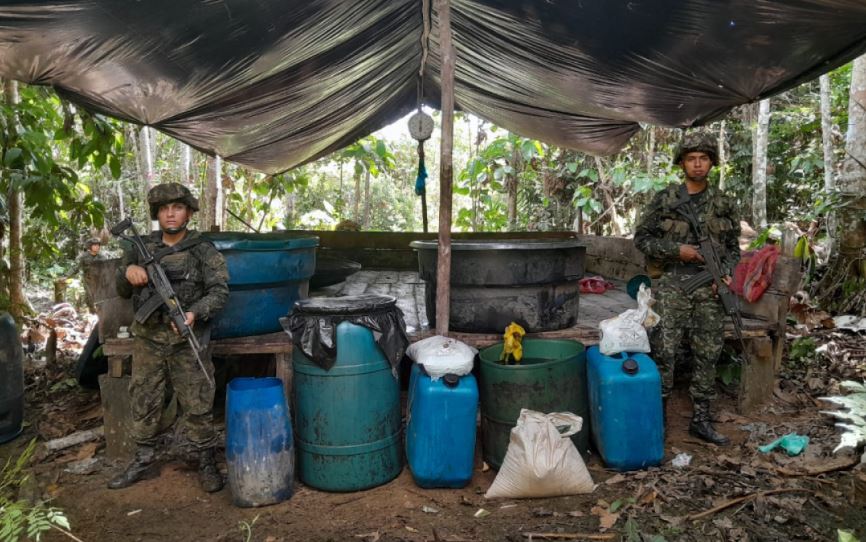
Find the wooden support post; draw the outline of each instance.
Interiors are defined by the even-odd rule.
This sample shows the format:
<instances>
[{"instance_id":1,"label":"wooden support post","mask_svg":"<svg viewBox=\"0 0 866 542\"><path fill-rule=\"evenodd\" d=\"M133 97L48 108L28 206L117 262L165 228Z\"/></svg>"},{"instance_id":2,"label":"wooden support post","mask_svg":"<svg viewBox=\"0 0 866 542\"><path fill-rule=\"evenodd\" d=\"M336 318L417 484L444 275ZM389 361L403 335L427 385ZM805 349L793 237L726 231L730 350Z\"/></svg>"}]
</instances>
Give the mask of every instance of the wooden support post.
<instances>
[{"instance_id":1,"label":"wooden support post","mask_svg":"<svg viewBox=\"0 0 866 542\"><path fill-rule=\"evenodd\" d=\"M286 398L287 404L291 407L291 411L294 412L293 393L293 371L292 356L290 352L280 352L274 354L275 366L275 376L283 382L284 393Z\"/></svg>"},{"instance_id":2,"label":"wooden support post","mask_svg":"<svg viewBox=\"0 0 866 542\"><path fill-rule=\"evenodd\" d=\"M452 161L453 139L454 81L455 52L453 47L450 18L450 0L438 0L437 5L439 24L441 59L441 69L440 84L442 119L440 169L440 197L436 305L436 333L444 336L448 334L450 309L451 234L453 165Z\"/></svg>"},{"instance_id":3,"label":"wooden support post","mask_svg":"<svg viewBox=\"0 0 866 542\"><path fill-rule=\"evenodd\" d=\"M743 365L740 380L740 387L738 401L738 409L741 414L748 414L771 398L773 393L775 376L775 358L776 350L772 337L756 337L746 340L746 347L749 351L750 362Z\"/></svg>"}]
</instances>

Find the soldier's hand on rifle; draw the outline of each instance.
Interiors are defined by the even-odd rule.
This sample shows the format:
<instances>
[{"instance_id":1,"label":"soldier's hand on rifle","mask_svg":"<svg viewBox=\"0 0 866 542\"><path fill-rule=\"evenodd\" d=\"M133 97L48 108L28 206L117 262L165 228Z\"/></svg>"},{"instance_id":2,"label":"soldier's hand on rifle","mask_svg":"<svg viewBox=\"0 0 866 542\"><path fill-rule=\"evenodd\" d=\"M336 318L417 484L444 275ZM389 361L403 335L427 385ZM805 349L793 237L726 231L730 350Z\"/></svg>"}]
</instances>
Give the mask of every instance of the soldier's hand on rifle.
<instances>
[{"instance_id":1,"label":"soldier's hand on rifle","mask_svg":"<svg viewBox=\"0 0 866 542\"><path fill-rule=\"evenodd\" d=\"M681 261L686 263L697 262L703 262L704 260L697 247L693 245L681 244L679 248L679 256Z\"/></svg>"},{"instance_id":2,"label":"soldier's hand on rifle","mask_svg":"<svg viewBox=\"0 0 866 542\"><path fill-rule=\"evenodd\" d=\"M188 327L191 328L193 327L195 320L195 313L187 311L183 314L185 314L185 322ZM176 333L180 334L180 332L175 325L174 322L171 322L172 327Z\"/></svg>"},{"instance_id":3,"label":"soldier's hand on rifle","mask_svg":"<svg viewBox=\"0 0 866 542\"><path fill-rule=\"evenodd\" d=\"M133 264L127 267L125 274L126 279L134 286L145 286L148 282L148 276L146 271L143 267Z\"/></svg>"},{"instance_id":4,"label":"soldier's hand on rifle","mask_svg":"<svg viewBox=\"0 0 866 542\"><path fill-rule=\"evenodd\" d=\"M731 277L726 275L726 276L722 277L722 281L728 286L730 286L732 279ZM715 295L718 295L718 287L717 285L714 281L712 284L712 288Z\"/></svg>"}]
</instances>

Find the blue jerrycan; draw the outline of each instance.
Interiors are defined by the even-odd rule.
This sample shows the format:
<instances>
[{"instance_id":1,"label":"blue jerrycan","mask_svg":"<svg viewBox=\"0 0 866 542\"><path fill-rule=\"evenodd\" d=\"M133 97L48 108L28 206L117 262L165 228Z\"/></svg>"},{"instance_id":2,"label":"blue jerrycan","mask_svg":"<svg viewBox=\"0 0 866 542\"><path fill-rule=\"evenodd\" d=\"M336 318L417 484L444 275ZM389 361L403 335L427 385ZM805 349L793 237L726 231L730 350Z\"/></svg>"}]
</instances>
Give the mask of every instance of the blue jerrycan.
<instances>
[{"instance_id":1,"label":"blue jerrycan","mask_svg":"<svg viewBox=\"0 0 866 542\"><path fill-rule=\"evenodd\" d=\"M476 424L479 396L476 378L470 374L459 376L450 373L435 381L424 371L422 365L414 364L410 376L406 446L407 461L416 484L423 488L463 488L471 481L475 454Z\"/></svg>"},{"instance_id":2,"label":"blue jerrycan","mask_svg":"<svg viewBox=\"0 0 866 542\"><path fill-rule=\"evenodd\" d=\"M660 374L654 361L643 353L624 353L614 356L602 355L597 346L591 346L587 351L587 368L592 436L596 448L607 467L622 471L641 469L660 464L664 455L664 431Z\"/></svg>"},{"instance_id":3,"label":"blue jerrycan","mask_svg":"<svg viewBox=\"0 0 866 542\"><path fill-rule=\"evenodd\" d=\"M293 492L294 466L295 462L293 438L290 415L281 380L274 378L235 378L228 384L226 411L226 458L228 470L228 481L235 505L243 507L259 506L277 503L290 498Z\"/></svg>"}]
</instances>

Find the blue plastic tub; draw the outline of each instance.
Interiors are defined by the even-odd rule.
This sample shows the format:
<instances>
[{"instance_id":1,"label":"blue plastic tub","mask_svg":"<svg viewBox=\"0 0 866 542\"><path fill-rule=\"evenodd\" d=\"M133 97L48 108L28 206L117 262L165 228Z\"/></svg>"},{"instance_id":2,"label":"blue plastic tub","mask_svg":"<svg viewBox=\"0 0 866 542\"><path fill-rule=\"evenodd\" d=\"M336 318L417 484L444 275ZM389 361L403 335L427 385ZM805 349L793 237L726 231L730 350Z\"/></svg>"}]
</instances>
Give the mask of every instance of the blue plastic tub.
<instances>
[{"instance_id":1,"label":"blue plastic tub","mask_svg":"<svg viewBox=\"0 0 866 542\"><path fill-rule=\"evenodd\" d=\"M448 375L434 382L423 370L420 365L416 364L412 368L409 393L408 418L406 433L406 450L407 460L416 484L423 488L463 488L471 481L473 468L476 437L476 419L479 397L476 379L470 374L464 376Z\"/></svg>"},{"instance_id":2,"label":"blue plastic tub","mask_svg":"<svg viewBox=\"0 0 866 542\"><path fill-rule=\"evenodd\" d=\"M284 393L282 381L275 378L235 378L228 384L226 411L226 458L228 470L228 481L235 505L245 507L259 506L278 503L292 496L295 459L290 414Z\"/></svg>"},{"instance_id":3,"label":"blue plastic tub","mask_svg":"<svg viewBox=\"0 0 866 542\"><path fill-rule=\"evenodd\" d=\"M587 349L587 374L592 435L595 446L607 467L621 471L636 470L660 464L664 455L664 431L660 374L653 360L643 353L623 354L614 357L602 355L596 345Z\"/></svg>"},{"instance_id":4,"label":"blue plastic tub","mask_svg":"<svg viewBox=\"0 0 866 542\"><path fill-rule=\"evenodd\" d=\"M226 305L213 321L212 334L213 338L257 335L281 331L279 319L290 311L295 301L308 297L309 280L315 271L315 258L318 237L298 237L293 234L281 232L260 234L226 232L204 234L225 257L229 274L229 298Z\"/></svg>"},{"instance_id":5,"label":"blue plastic tub","mask_svg":"<svg viewBox=\"0 0 866 542\"><path fill-rule=\"evenodd\" d=\"M376 343L369 329L347 322L340 322L336 331L336 361L328 371L310 361L298 348L293 350L293 359L298 445L299 477L306 485L328 491L355 491L381 485L396 477L402 469L401 415L399 381L393 376L390 364Z\"/></svg>"}]
</instances>

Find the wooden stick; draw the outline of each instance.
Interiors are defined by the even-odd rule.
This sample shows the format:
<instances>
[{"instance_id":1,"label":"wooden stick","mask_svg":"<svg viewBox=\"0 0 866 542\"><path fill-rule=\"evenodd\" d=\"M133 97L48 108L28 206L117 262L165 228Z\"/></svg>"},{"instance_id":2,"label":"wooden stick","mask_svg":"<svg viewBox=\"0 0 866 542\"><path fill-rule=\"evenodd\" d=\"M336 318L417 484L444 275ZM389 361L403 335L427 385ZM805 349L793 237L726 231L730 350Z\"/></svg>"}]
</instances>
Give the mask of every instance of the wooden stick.
<instances>
[{"instance_id":1,"label":"wooden stick","mask_svg":"<svg viewBox=\"0 0 866 542\"><path fill-rule=\"evenodd\" d=\"M439 22L441 65L440 87L442 116L440 170L439 238L438 246L436 305L436 333L445 337L449 331L450 303L451 237L453 165L452 161L453 141L454 86L455 53L452 42L449 0L438 0L437 7Z\"/></svg>"},{"instance_id":2,"label":"wooden stick","mask_svg":"<svg viewBox=\"0 0 866 542\"><path fill-rule=\"evenodd\" d=\"M584 539L591 540L611 540L615 539L617 535L614 533L596 534L592 533L565 533L543 532L530 532L522 534L522 536L531 540L535 538L548 539L553 540L557 539L570 540Z\"/></svg>"},{"instance_id":3,"label":"wooden stick","mask_svg":"<svg viewBox=\"0 0 866 542\"><path fill-rule=\"evenodd\" d=\"M685 520L696 520L713 515L718 512L743 502L753 500L759 497L776 494L795 492L801 492L813 494L813 491L801 488L788 488L786 489L778 489L752 493L745 496L730 500L717 506L700 513L686 516Z\"/></svg>"},{"instance_id":4,"label":"wooden stick","mask_svg":"<svg viewBox=\"0 0 866 542\"><path fill-rule=\"evenodd\" d=\"M791 477L814 476L851 468L860 463L860 458L855 456L851 461L840 465L830 465L832 466L816 469L808 469L804 471L798 471L789 469L782 467L772 466L773 470L780 474Z\"/></svg>"}]
</instances>

